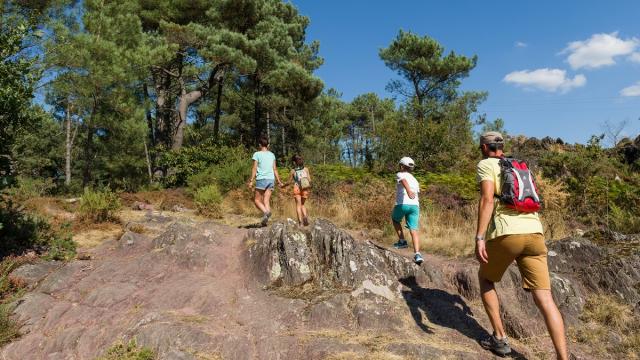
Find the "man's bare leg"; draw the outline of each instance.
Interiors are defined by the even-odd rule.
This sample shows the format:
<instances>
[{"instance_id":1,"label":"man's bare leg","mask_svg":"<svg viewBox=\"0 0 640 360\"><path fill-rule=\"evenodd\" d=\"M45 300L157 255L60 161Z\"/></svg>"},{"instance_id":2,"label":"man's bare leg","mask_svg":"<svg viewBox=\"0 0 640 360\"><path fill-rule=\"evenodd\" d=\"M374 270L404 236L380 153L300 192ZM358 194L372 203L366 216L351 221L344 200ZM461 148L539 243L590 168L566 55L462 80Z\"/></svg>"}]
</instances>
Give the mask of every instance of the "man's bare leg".
<instances>
[{"instance_id":1,"label":"man's bare leg","mask_svg":"<svg viewBox=\"0 0 640 360\"><path fill-rule=\"evenodd\" d=\"M494 283L487 280L479 276L479 281L482 301L497 338L503 338L506 336L500 314L500 305Z\"/></svg>"},{"instance_id":2,"label":"man's bare leg","mask_svg":"<svg viewBox=\"0 0 640 360\"><path fill-rule=\"evenodd\" d=\"M532 290L531 292L534 300L538 308L541 312L543 316L557 354L557 359L563 360L568 359L568 355L564 324L562 317L554 301L550 290Z\"/></svg>"}]
</instances>

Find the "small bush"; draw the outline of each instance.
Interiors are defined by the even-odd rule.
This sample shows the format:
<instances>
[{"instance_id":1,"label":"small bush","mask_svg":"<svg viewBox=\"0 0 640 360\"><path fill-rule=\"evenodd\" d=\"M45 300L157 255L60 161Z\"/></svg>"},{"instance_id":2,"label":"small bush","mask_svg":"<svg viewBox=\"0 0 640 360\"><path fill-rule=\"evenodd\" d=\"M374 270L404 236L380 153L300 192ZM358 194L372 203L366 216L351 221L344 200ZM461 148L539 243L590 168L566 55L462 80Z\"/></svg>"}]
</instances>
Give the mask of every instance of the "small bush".
<instances>
[{"instance_id":1,"label":"small bush","mask_svg":"<svg viewBox=\"0 0 640 360\"><path fill-rule=\"evenodd\" d=\"M40 254L48 252L47 256L52 253L54 259L66 259L72 257L75 253L75 244L67 232L54 230L46 219L38 215L27 212L17 207L11 202L4 202L0 201L0 240L0 257L5 257L11 255L19 255L29 250L32 250Z\"/></svg>"},{"instance_id":2,"label":"small bush","mask_svg":"<svg viewBox=\"0 0 640 360\"><path fill-rule=\"evenodd\" d=\"M44 257L47 260L70 260L76 255L76 243L73 239L70 230L70 224L67 223L62 226L62 229L51 236L48 242L48 250Z\"/></svg>"},{"instance_id":3,"label":"small bush","mask_svg":"<svg viewBox=\"0 0 640 360\"><path fill-rule=\"evenodd\" d=\"M238 188L244 185L250 177L251 169L251 164L245 159L221 164L208 167L203 171L188 178L187 182L190 190L192 193L205 186L212 184L216 184L221 192L225 193Z\"/></svg>"},{"instance_id":4,"label":"small bush","mask_svg":"<svg viewBox=\"0 0 640 360\"><path fill-rule=\"evenodd\" d=\"M126 344L121 343L117 343L107 350L103 356L98 358L98 360L153 360L157 358L157 357L153 350L146 348L139 348L135 339L130 341Z\"/></svg>"},{"instance_id":5,"label":"small bush","mask_svg":"<svg viewBox=\"0 0 640 360\"><path fill-rule=\"evenodd\" d=\"M214 166L231 164L243 160L246 167L250 170L249 155L243 147L232 147L206 142L202 142L196 146L184 147L178 151L166 151L160 154L158 161L160 167L167 169L167 174L163 181L164 185L168 187L182 186L188 183L188 178L201 173Z\"/></svg>"},{"instance_id":6,"label":"small bush","mask_svg":"<svg viewBox=\"0 0 640 360\"><path fill-rule=\"evenodd\" d=\"M5 301L10 298L24 287L24 284L17 282L9 276L12 271L25 264L33 261L35 257L19 256L7 256L0 263L0 303Z\"/></svg>"},{"instance_id":7,"label":"small bush","mask_svg":"<svg viewBox=\"0 0 640 360\"><path fill-rule=\"evenodd\" d=\"M55 186L54 182L50 179L33 178L25 177L18 177L17 180L16 185L8 190L8 194L18 201L24 201L29 199L43 196L49 194Z\"/></svg>"},{"instance_id":8,"label":"small bush","mask_svg":"<svg viewBox=\"0 0 640 360\"><path fill-rule=\"evenodd\" d=\"M196 207L200 213L206 216L217 218L221 218L223 214L222 209L222 196L216 184L211 184L200 188L195 192L194 197Z\"/></svg>"},{"instance_id":9,"label":"small bush","mask_svg":"<svg viewBox=\"0 0 640 360\"><path fill-rule=\"evenodd\" d=\"M17 294L21 293L25 286L23 282L14 280L9 276L11 272L22 265L33 261L36 257L19 256L7 256L0 263L0 347L10 342L14 339L20 336L20 326L11 316L11 309L8 303L14 300Z\"/></svg>"},{"instance_id":10,"label":"small bush","mask_svg":"<svg viewBox=\"0 0 640 360\"><path fill-rule=\"evenodd\" d=\"M3 346L8 343L20 336L19 328L20 328L19 324L13 319L10 317L11 313L9 306L6 304L0 304L0 346Z\"/></svg>"},{"instance_id":11,"label":"small bush","mask_svg":"<svg viewBox=\"0 0 640 360\"><path fill-rule=\"evenodd\" d=\"M569 210L567 207L567 202L570 194L566 190L564 184L559 180L553 180L543 177L538 177L536 180L543 202L543 208L541 214L541 219L544 226L547 237L551 239L560 239L568 235L567 222L569 218Z\"/></svg>"},{"instance_id":12,"label":"small bush","mask_svg":"<svg viewBox=\"0 0 640 360\"><path fill-rule=\"evenodd\" d=\"M79 210L80 216L82 220L94 222L102 222L111 221L116 219L115 213L121 206L120 200L117 194L107 190L101 191L95 191L86 188L81 198Z\"/></svg>"}]
</instances>

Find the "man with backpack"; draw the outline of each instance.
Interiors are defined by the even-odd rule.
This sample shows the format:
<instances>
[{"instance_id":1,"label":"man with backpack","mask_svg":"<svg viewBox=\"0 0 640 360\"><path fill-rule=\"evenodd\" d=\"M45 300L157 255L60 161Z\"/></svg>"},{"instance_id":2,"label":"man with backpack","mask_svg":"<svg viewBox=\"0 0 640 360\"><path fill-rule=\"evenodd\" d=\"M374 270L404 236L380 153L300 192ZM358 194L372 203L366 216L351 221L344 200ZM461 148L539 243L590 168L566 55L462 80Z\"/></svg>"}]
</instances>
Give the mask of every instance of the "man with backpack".
<instances>
[{"instance_id":1,"label":"man with backpack","mask_svg":"<svg viewBox=\"0 0 640 360\"><path fill-rule=\"evenodd\" d=\"M524 162L504 157L504 138L499 132L487 132L480 137L480 148L484 158L477 164L477 180L480 185L481 195L478 214L475 255L480 263L479 280L482 300L494 331L492 335L480 341L482 347L502 356L511 352L500 315L500 306L494 283L499 282L510 264L516 261L523 281L523 289L531 293L536 304L543 316L554 345L558 360L568 358L563 319L552 297L550 279L547 261L547 250L543 234L543 229L537 212L540 207L540 201L532 174Z\"/></svg>"}]
</instances>

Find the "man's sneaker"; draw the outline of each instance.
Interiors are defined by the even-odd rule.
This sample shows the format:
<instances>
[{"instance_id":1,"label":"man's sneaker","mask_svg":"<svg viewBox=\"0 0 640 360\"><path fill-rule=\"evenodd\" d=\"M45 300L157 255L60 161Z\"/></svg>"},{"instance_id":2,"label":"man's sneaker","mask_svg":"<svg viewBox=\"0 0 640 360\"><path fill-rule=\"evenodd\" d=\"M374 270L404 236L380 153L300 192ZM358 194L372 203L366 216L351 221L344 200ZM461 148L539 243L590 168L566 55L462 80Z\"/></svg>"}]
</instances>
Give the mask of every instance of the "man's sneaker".
<instances>
[{"instance_id":1,"label":"man's sneaker","mask_svg":"<svg viewBox=\"0 0 640 360\"><path fill-rule=\"evenodd\" d=\"M397 249L403 249L408 247L408 244L406 240L402 239L399 240L399 241L393 244L393 247Z\"/></svg>"},{"instance_id":2,"label":"man's sneaker","mask_svg":"<svg viewBox=\"0 0 640 360\"><path fill-rule=\"evenodd\" d=\"M491 335L484 339L480 340L480 344L483 348L491 351L500 356L504 356L512 352L507 339L508 338L498 339L495 334Z\"/></svg>"},{"instance_id":3,"label":"man's sneaker","mask_svg":"<svg viewBox=\"0 0 640 360\"><path fill-rule=\"evenodd\" d=\"M417 265L421 265L424 261L424 260L421 254L420 253L416 253L414 256L414 261Z\"/></svg>"},{"instance_id":4,"label":"man's sneaker","mask_svg":"<svg viewBox=\"0 0 640 360\"><path fill-rule=\"evenodd\" d=\"M309 224L308 218L307 217L303 217L303 224L304 226L308 226Z\"/></svg>"}]
</instances>

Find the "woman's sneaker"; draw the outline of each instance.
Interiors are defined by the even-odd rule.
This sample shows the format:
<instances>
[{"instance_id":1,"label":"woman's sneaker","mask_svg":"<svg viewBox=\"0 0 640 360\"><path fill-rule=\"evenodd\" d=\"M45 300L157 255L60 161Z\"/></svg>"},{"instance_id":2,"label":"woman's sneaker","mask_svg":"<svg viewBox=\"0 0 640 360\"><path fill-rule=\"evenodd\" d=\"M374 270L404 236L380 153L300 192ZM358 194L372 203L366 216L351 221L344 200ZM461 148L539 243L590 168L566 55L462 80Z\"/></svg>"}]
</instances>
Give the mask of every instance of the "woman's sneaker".
<instances>
[{"instance_id":1,"label":"woman's sneaker","mask_svg":"<svg viewBox=\"0 0 640 360\"><path fill-rule=\"evenodd\" d=\"M507 337L500 339L496 338L495 333L486 338L479 341L480 344L483 348L491 351L500 356L504 356L511 353L511 349L508 342Z\"/></svg>"},{"instance_id":2,"label":"woman's sneaker","mask_svg":"<svg viewBox=\"0 0 640 360\"><path fill-rule=\"evenodd\" d=\"M270 217L271 217L271 212L267 212L266 214L265 212L261 220L261 222L262 226L266 226L268 222Z\"/></svg>"},{"instance_id":3,"label":"woman's sneaker","mask_svg":"<svg viewBox=\"0 0 640 360\"><path fill-rule=\"evenodd\" d=\"M414 256L414 261L417 265L421 265L424 261L424 260L421 254L420 253L416 253Z\"/></svg>"},{"instance_id":4,"label":"woman's sneaker","mask_svg":"<svg viewBox=\"0 0 640 360\"><path fill-rule=\"evenodd\" d=\"M408 244L406 240L402 239L399 240L399 241L393 244L393 247L396 249L403 249L408 247Z\"/></svg>"}]
</instances>

